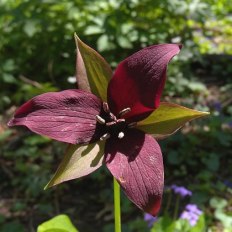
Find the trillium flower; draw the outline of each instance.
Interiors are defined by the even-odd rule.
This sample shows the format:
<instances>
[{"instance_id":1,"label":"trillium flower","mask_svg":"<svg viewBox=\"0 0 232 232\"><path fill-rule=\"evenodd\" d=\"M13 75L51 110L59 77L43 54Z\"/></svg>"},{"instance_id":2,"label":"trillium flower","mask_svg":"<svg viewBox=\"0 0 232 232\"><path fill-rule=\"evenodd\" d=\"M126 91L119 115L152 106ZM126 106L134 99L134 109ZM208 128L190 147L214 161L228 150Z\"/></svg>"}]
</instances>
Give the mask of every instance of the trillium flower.
<instances>
[{"instance_id":1,"label":"trillium flower","mask_svg":"<svg viewBox=\"0 0 232 232\"><path fill-rule=\"evenodd\" d=\"M187 121L202 116L202 112L192 110L170 103L160 104L160 97L165 83L167 66L172 57L179 53L181 46L176 44L162 44L145 48L127 58L120 63L113 74L108 64L98 53L86 45L76 37L77 45L77 84L86 91L76 89L47 93L34 97L19 108L8 124L10 126L21 125L38 134L48 136L53 139L70 144L65 156L54 176L47 187L87 175L105 164L111 173L115 177L130 200L135 203L138 207L154 216L158 213L161 203L164 180L163 162L160 148L155 138L160 136L164 137L174 132Z\"/></svg>"}]
</instances>

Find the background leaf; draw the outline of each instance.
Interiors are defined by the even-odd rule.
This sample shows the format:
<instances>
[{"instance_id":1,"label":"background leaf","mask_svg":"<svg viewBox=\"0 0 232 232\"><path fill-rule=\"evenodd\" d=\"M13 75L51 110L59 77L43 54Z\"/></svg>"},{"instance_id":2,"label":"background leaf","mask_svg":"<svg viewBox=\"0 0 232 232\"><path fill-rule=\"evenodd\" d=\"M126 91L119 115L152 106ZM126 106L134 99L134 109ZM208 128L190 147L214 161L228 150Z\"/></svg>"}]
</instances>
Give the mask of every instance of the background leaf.
<instances>
[{"instance_id":1,"label":"background leaf","mask_svg":"<svg viewBox=\"0 0 232 232\"><path fill-rule=\"evenodd\" d=\"M12 129L9 134L6 124L16 107L38 94L49 92L75 88L73 82L66 81L74 76L76 54L73 34L75 30L83 41L102 55L114 69L121 60L146 46L161 43L180 43L184 45L181 53L169 64L166 84L163 95L169 101L204 111L211 111L210 117L185 126L184 130L166 140L160 141L164 155L166 184L170 185L175 184L185 186L194 192L190 202L198 204L207 214L206 227L212 231L231 232L231 227L226 229L221 221L215 215L215 209L209 204L211 198L218 197L227 200L227 205L220 211L231 216L232 198L231 153L232 135L232 108L231 104L232 84L232 67L231 63L232 47L232 19L231 15L232 7L231 0L157 0L131 1L85 0L63 1L45 0L41 1L33 0L0 0L0 100L0 135L0 182L0 231L8 232L35 231L37 223L50 218L60 209L64 213L69 215L80 231L87 232L103 231L112 232L114 227L111 213L113 198L111 186L112 178L104 168L90 175L87 181L71 181L67 184L43 192L43 188L48 181L57 165L57 160L61 160L65 152L65 144L53 141L43 142L39 139L31 139L32 134L23 129ZM137 219L143 221L143 214L122 195L123 232L147 232L146 228L139 228L143 223L138 224ZM176 201L173 197L167 213L172 217ZM164 195L162 208L166 210L169 194L168 190ZM131 43L133 48L125 48L122 37ZM180 210L185 207L188 199L181 201ZM1 214L6 217L4 222L1 221ZM214 153L218 158L218 168L216 160ZM159 217L164 216L162 210ZM33 22L28 26L29 20ZM209 162L214 156L214 161ZM19 203L25 207L19 207Z\"/></svg>"},{"instance_id":2,"label":"background leaf","mask_svg":"<svg viewBox=\"0 0 232 232\"><path fill-rule=\"evenodd\" d=\"M75 228L67 215L59 215L43 223L38 227L37 232L77 232L79 231Z\"/></svg>"}]
</instances>

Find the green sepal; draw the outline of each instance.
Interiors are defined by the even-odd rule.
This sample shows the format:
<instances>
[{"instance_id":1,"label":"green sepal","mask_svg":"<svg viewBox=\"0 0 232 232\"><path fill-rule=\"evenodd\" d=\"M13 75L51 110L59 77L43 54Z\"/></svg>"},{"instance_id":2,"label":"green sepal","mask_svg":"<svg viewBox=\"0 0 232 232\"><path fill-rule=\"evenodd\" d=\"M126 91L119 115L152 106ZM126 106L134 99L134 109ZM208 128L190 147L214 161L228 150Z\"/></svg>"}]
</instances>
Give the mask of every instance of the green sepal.
<instances>
[{"instance_id":1,"label":"green sepal","mask_svg":"<svg viewBox=\"0 0 232 232\"><path fill-rule=\"evenodd\" d=\"M151 134L157 139L162 139L167 137L171 135L177 131L179 129L186 123L194 119L209 115L209 113L208 112L204 112L191 109L172 103L165 102L161 102L159 107L149 116L145 119L139 122L138 124L138 128L146 132L147 133Z\"/></svg>"},{"instance_id":2,"label":"green sepal","mask_svg":"<svg viewBox=\"0 0 232 232\"><path fill-rule=\"evenodd\" d=\"M110 66L101 55L87 45L79 39L79 38L75 33L74 36L76 44L77 53L76 66L76 75L78 87L81 89L91 92L100 98L104 101L108 100L107 99L107 89L108 83L113 73Z\"/></svg>"},{"instance_id":3,"label":"green sepal","mask_svg":"<svg viewBox=\"0 0 232 232\"><path fill-rule=\"evenodd\" d=\"M69 145L69 146L65 154L63 159L54 175L47 185L46 185L44 189L51 187L66 181L82 177L87 175L93 172L97 169L102 166L104 154L104 147L105 143L104 141L101 141L93 143L86 145Z\"/></svg>"}]
</instances>

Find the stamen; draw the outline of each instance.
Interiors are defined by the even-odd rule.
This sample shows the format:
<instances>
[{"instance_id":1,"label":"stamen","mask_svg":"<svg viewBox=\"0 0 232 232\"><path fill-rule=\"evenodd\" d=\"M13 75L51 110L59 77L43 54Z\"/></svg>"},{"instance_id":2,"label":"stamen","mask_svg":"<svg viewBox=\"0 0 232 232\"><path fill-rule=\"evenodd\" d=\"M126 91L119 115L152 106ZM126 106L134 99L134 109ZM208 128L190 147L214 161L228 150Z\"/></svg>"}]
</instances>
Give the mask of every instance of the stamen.
<instances>
[{"instance_id":1,"label":"stamen","mask_svg":"<svg viewBox=\"0 0 232 232\"><path fill-rule=\"evenodd\" d=\"M96 121L101 124L105 124L105 120L103 118L98 115L96 115Z\"/></svg>"},{"instance_id":2,"label":"stamen","mask_svg":"<svg viewBox=\"0 0 232 232\"><path fill-rule=\"evenodd\" d=\"M128 123L128 128L133 128L137 126L137 122L133 122L129 124Z\"/></svg>"},{"instance_id":3,"label":"stamen","mask_svg":"<svg viewBox=\"0 0 232 232\"><path fill-rule=\"evenodd\" d=\"M116 124L116 121L112 121L114 122L108 122L107 121L106 126L111 126Z\"/></svg>"},{"instance_id":4,"label":"stamen","mask_svg":"<svg viewBox=\"0 0 232 232\"><path fill-rule=\"evenodd\" d=\"M121 139L124 137L124 133L122 132L121 131L118 135L118 138Z\"/></svg>"},{"instance_id":5,"label":"stamen","mask_svg":"<svg viewBox=\"0 0 232 232\"><path fill-rule=\"evenodd\" d=\"M119 117L120 117L126 114L131 111L131 108L127 107L129 108L126 108L119 112Z\"/></svg>"},{"instance_id":6,"label":"stamen","mask_svg":"<svg viewBox=\"0 0 232 232\"><path fill-rule=\"evenodd\" d=\"M103 109L106 113L110 113L110 112L108 104L109 103L103 102Z\"/></svg>"},{"instance_id":7,"label":"stamen","mask_svg":"<svg viewBox=\"0 0 232 232\"><path fill-rule=\"evenodd\" d=\"M102 136L100 138L101 141L106 140L109 138L110 138L111 135L108 133L107 133Z\"/></svg>"},{"instance_id":8,"label":"stamen","mask_svg":"<svg viewBox=\"0 0 232 232\"><path fill-rule=\"evenodd\" d=\"M124 122L125 122L125 119L117 119L116 121L117 123Z\"/></svg>"},{"instance_id":9,"label":"stamen","mask_svg":"<svg viewBox=\"0 0 232 232\"><path fill-rule=\"evenodd\" d=\"M117 120L116 116L112 113L110 111L110 116L111 120L116 121Z\"/></svg>"}]
</instances>

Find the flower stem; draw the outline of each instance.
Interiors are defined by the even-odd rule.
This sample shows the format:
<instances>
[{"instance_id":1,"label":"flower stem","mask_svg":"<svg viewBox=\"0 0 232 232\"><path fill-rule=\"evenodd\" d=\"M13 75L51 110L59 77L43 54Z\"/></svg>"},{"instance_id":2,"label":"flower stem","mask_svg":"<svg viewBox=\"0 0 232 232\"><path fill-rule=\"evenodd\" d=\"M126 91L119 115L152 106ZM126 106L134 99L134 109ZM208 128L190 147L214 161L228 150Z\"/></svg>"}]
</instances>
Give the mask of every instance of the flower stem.
<instances>
[{"instance_id":1,"label":"flower stem","mask_svg":"<svg viewBox=\"0 0 232 232\"><path fill-rule=\"evenodd\" d=\"M174 211L174 216L173 217L175 221L177 218L179 209L180 197L178 194L177 197Z\"/></svg>"},{"instance_id":2,"label":"flower stem","mask_svg":"<svg viewBox=\"0 0 232 232\"><path fill-rule=\"evenodd\" d=\"M172 199L172 193L169 189L168 196L167 203L166 207L164 211L164 215L168 215L168 211L170 207Z\"/></svg>"},{"instance_id":3,"label":"flower stem","mask_svg":"<svg viewBox=\"0 0 232 232\"><path fill-rule=\"evenodd\" d=\"M114 177L113 181L114 185L114 210L115 226L115 232L121 232L121 218L120 201L120 187L118 183Z\"/></svg>"}]
</instances>

